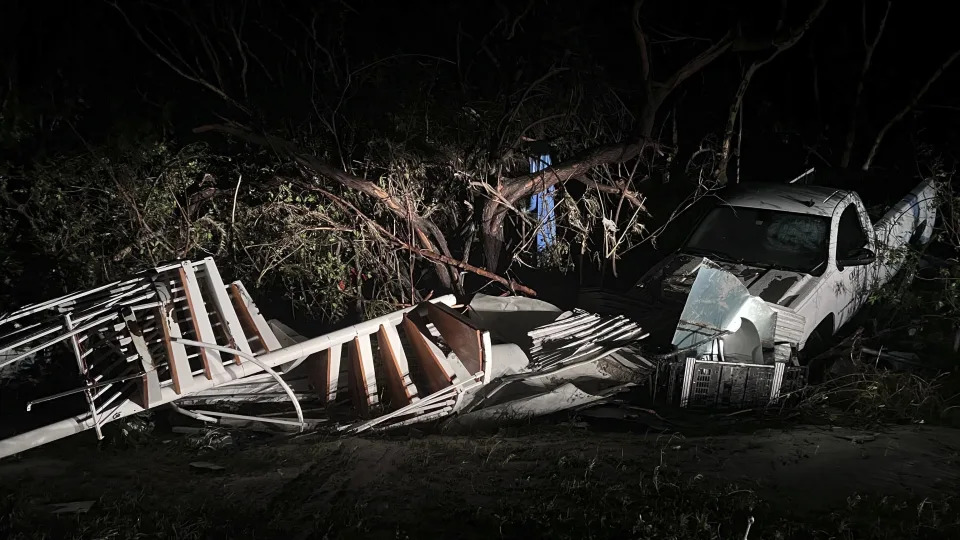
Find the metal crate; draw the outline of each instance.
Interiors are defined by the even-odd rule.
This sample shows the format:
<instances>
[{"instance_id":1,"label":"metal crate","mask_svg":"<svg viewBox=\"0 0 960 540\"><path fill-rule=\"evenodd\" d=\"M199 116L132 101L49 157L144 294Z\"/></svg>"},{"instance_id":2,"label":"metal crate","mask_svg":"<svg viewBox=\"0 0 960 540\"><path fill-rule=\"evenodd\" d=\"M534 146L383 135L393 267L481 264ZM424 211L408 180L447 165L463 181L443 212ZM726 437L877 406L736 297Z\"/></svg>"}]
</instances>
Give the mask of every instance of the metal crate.
<instances>
[{"instance_id":1,"label":"metal crate","mask_svg":"<svg viewBox=\"0 0 960 540\"><path fill-rule=\"evenodd\" d=\"M781 362L770 365L726 362L688 358L684 361L675 363L671 372L671 401L678 402L681 407L700 408L731 409L758 407L777 401L784 394L801 387L805 381L805 372L803 368L788 366ZM679 389L679 401L676 397Z\"/></svg>"}]
</instances>

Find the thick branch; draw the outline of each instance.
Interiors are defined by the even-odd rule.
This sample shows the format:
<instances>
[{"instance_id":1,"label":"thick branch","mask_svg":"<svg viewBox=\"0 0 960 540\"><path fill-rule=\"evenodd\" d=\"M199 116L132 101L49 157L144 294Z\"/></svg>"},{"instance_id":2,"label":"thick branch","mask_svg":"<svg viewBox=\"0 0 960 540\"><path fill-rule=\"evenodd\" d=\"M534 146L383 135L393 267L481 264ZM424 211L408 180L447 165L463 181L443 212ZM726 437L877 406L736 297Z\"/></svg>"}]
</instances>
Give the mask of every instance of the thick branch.
<instances>
[{"instance_id":1,"label":"thick branch","mask_svg":"<svg viewBox=\"0 0 960 540\"><path fill-rule=\"evenodd\" d=\"M593 168L600 165L623 162L637 157L647 142L636 142L634 143L618 143L601 146L591 150L575 158L556 165L539 172L508 178L500 178L502 186L500 190L505 201L510 204L514 204L522 198L547 189L559 183L582 176Z\"/></svg>"},{"instance_id":2,"label":"thick branch","mask_svg":"<svg viewBox=\"0 0 960 540\"><path fill-rule=\"evenodd\" d=\"M633 7L633 19L632 24L635 40L640 50L641 72L644 84L649 90L650 72L650 63L647 39L640 23L640 12L643 6L644 0L636 0Z\"/></svg>"},{"instance_id":3,"label":"thick branch","mask_svg":"<svg viewBox=\"0 0 960 540\"><path fill-rule=\"evenodd\" d=\"M632 191L628 189L625 182L620 182L616 185L603 184L595 181L586 176L582 176L574 179L577 181L600 192L615 195L621 196L632 205L636 208L646 212L645 206L643 201L637 192Z\"/></svg>"},{"instance_id":4,"label":"thick branch","mask_svg":"<svg viewBox=\"0 0 960 540\"><path fill-rule=\"evenodd\" d=\"M663 82L653 81L648 77L645 81L645 100L640 115L639 129L642 136L649 138L653 132L657 112L669 94L684 81L713 62L731 47L732 42L731 33L729 32L718 41L689 61Z\"/></svg>"},{"instance_id":5,"label":"thick branch","mask_svg":"<svg viewBox=\"0 0 960 540\"><path fill-rule=\"evenodd\" d=\"M499 196L484 203L482 214L485 258L488 266L496 270L503 243L503 224L507 211L521 199L560 183L573 179L583 178L593 168L600 165L623 162L635 158L648 146L656 147L655 143L645 140L633 143L619 143L600 146L584 153L578 157L553 166L539 172L515 177L502 177L498 179Z\"/></svg>"},{"instance_id":6,"label":"thick branch","mask_svg":"<svg viewBox=\"0 0 960 540\"><path fill-rule=\"evenodd\" d=\"M733 42L732 34L729 32L718 41L685 64L666 80L657 84L658 88L658 93L664 97L684 81L701 70L721 56L725 52L730 49Z\"/></svg>"},{"instance_id":7,"label":"thick branch","mask_svg":"<svg viewBox=\"0 0 960 540\"><path fill-rule=\"evenodd\" d=\"M936 82L943 73L960 55L960 50L957 50L946 59L918 91L907 105L886 123L879 132L876 138L867 158L862 167L863 172L869 170L876 155L878 149L882 141L886 134L892 126L901 120L912 110L913 110L932 85Z\"/></svg>"},{"instance_id":8,"label":"thick branch","mask_svg":"<svg viewBox=\"0 0 960 540\"><path fill-rule=\"evenodd\" d=\"M474 266L464 261L455 259L428 249L421 249L406 242L396 236L364 214L352 204L321 188L298 181L298 186L306 190L318 192L342 208L353 213L362 219L379 233L401 247L431 261L467 271L502 284L511 290L532 296L536 296L536 292L530 288L485 269Z\"/></svg>"}]
</instances>

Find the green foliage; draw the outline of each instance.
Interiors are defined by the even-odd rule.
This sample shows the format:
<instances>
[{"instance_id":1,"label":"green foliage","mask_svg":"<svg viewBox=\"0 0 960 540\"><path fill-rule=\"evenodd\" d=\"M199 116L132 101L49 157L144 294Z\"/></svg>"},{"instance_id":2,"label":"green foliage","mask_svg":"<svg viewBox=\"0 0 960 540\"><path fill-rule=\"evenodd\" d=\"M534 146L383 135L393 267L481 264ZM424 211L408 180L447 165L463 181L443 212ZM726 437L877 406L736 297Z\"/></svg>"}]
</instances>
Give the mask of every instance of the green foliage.
<instances>
[{"instance_id":1,"label":"green foliage","mask_svg":"<svg viewBox=\"0 0 960 540\"><path fill-rule=\"evenodd\" d=\"M279 295L298 309L332 321L341 317L364 295L363 279L386 270L369 262L384 259L351 221L312 193L303 193L284 178L278 166L263 155L253 155L239 163L231 156L215 153L205 144L180 145L172 141L152 141L120 148L112 146L88 150L81 155L40 161L25 171L9 168L0 175L0 203L13 211L0 214L0 243L21 248L0 250L3 272L0 285L11 303L96 285L176 259L215 257L227 279L241 279L264 295ZM17 272L29 264L45 279ZM385 298L399 298L399 291L391 290ZM237 201L234 215L233 198L236 189Z\"/></svg>"}]
</instances>

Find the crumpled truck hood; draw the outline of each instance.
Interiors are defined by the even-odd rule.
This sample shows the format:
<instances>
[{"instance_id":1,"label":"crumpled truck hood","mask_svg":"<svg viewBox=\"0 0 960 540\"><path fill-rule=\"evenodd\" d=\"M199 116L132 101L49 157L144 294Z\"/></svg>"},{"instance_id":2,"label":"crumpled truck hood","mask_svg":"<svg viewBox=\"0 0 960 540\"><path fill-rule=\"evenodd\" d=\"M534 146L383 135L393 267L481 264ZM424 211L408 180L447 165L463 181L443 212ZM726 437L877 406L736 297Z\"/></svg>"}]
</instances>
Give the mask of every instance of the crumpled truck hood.
<instances>
[{"instance_id":1,"label":"crumpled truck hood","mask_svg":"<svg viewBox=\"0 0 960 540\"><path fill-rule=\"evenodd\" d=\"M813 277L805 273L756 267L742 264L711 260L709 264L716 266L737 277L752 295L772 304L789 307L799 298L812 281ZM669 257L650 270L636 285L636 291L630 294L660 294L666 299L674 298L678 301L684 301L695 279L699 269L704 265L705 257L677 253Z\"/></svg>"},{"instance_id":2,"label":"crumpled truck hood","mask_svg":"<svg viewBox=\"0 0 960 540\"><path fill-rule=\"evenodd\" d=\"M778 314L776 341L800 342L804 325L801 317L795 313L796 304L807 296L807 291L815 285L815 277L795 272L760 268L739 264L716 261L702 257L678 253L665 258L644 275L632 289L619 294L595 290L581 290L579 301L580 307L600 314L622 314L640 323L652 335L645 341L651 346L667 347L676 344L676 334L682 313L688 305L691 290L701 267L708 267L721 270L737 279L750 295L770 305Z\"/></svg>"}]
</instances>

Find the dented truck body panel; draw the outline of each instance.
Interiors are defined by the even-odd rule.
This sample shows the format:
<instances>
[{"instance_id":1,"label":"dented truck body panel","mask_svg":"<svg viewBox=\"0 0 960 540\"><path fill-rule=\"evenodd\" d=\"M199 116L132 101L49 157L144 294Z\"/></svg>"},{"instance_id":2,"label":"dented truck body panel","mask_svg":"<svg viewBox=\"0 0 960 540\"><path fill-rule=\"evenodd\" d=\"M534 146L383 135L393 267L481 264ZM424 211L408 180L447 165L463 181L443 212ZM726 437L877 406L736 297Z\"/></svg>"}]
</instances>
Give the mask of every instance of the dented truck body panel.
<instances>
[{"instance_id":1,"label":"dented truck body panel","mask_svg":"<svg viewBox=\"0 0 960 540\"><path fill-rule=\"evenodd\" d=\"M696 348L696 355L717 354L717 348L726 346L729 355L764 363L785 358L783 344L801 351L812 333L824 320L833 320L831 331L835 332L862 308L872 290L887 283L900 268L902 260L895 252L910 243L923 244L930 240L936 214L936 187L933 180L924 180L873 224L860 197L854 192L814 186L774 185L744 186L717 206L728 215L720 217L734 224L730 229L761 230L749 240L713 230L705 232L695 230L687 246L652 268L626 296L636 304L658 305L648 311L662 318L673 309L677 326L671 343L680 351L705 335L704 327L694 331L695 325L711 326L721 343L705 343ZM800 245L816 257L804 268L782 266L773 258L763 258ZM756 353L743 339L748 330L766 354ZM716 227L716 218L712 224L707 217L698 228ZM852 254L862 258L851 263ZM782 350L770 354L779 345Z\"/></svg>"}]
</instances>

